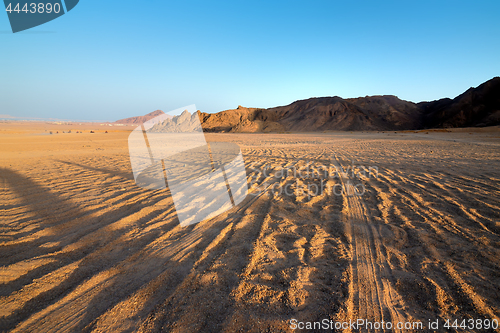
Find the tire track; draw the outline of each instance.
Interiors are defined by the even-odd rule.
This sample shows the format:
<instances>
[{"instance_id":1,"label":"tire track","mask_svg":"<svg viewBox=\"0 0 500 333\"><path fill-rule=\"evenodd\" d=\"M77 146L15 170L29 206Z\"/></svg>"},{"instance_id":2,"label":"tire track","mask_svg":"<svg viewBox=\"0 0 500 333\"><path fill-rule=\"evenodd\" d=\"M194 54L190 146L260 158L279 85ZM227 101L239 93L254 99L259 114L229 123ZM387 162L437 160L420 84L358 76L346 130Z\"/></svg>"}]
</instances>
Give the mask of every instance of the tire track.
<instances>
[{"instance_id":1,"label":"tire track","mask_svg":"<svg viewBox=\"0 0 500 333\"><path fill-rule=\"evenodd\" d=\"M407 306L402 298L393 287L393 278L381 239L380 231L370 218L366 207L360 196L356 194L353 177L349 176L349 172L339 172L340 180L343 190L343 207L341 216L344 223L347 237L350 241L352 254L351 269L351 279L347 309L347 320L365 319L376 322L392 322L394 326L398 322L405 322L409 320L406 310ZM343 170L339 157L332 158L332 163L339 171ZM386 332L405 332L395 328ZM360 330L364 332L371 332L376 330Z\"/></svg>"}]
</instances>

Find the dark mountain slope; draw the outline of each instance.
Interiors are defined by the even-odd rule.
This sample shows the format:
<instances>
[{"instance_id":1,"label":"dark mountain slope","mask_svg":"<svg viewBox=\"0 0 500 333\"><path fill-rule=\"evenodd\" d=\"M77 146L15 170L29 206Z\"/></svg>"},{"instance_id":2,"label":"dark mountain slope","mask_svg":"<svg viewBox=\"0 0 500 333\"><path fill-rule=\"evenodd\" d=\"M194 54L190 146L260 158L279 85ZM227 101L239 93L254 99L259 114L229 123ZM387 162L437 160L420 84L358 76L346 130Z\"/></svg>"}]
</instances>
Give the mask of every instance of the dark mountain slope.
<instances>
[{"instance_id":1,"label":"dark mountain slope","mask_svg":"<svg viewBox=\"0 0 500 333\"><path fill-rule=\"evenodd\" d=\"M500 124L500 77L496 77L475 88L471 88L462 94L453 99L447 98L435 101L418 103L417 105L422 111L422 120L424 128L461 127L492 126Z\"/></svg>"}]
</instances>

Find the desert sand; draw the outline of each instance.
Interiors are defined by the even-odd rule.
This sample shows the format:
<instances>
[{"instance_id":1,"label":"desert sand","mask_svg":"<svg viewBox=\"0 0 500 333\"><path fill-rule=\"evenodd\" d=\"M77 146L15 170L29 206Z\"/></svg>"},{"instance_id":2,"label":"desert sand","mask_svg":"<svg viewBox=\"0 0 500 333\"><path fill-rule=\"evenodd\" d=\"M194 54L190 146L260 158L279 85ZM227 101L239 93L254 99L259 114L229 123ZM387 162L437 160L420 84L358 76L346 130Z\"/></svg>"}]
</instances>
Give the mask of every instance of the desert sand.
<instances>
[{"instance_id":1,"label":"desert sand","mask_svg":"<svg viewBox=\"0 0 500 333\"><path fill-rule=\"evenodd\" d=\"M251 193L240 205L212 219L181 228L169 190L144 190L134 183L126 142L131 128L104 127L94 124L77 125L0 122L0 331L29 332L291 332L290 321L311 322L327 319L338 323L361 318L374 321L423 322L440 319L441 329L445 320L500 319L500 133L499 128L389 132L343 132L272 134L206 134L207 140L237 142L243 153ZM324 169L356 170L326 175ZM299 175L283 172L284 168L302 171ZM391 330L412 333L415 329ZM373 173L360 172L369 167ZM322 186L331 190L315 191Z\"/></svg>"}]
</instances>

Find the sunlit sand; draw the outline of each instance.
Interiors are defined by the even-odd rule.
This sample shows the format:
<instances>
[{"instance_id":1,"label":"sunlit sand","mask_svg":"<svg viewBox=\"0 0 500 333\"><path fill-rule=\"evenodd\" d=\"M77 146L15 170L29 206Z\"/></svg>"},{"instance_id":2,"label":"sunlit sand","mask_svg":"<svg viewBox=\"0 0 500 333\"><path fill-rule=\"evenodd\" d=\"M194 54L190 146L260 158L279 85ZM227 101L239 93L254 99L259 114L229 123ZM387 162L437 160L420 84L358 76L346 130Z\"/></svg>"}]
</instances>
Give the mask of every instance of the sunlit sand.
<instances>
[{"instance_id":1,"label":"sunlit sand","mask_svg":"<svg viewBox=\"0 0 500 333\"><path fill-rule=\"evenodd\" d=\"M241 146L251 192L241 204L209 220L185 227L180 226L169 190L147 190L135 185L126 141L132 127L107 127L96 124L70 125L27 123L0 123L0 259L0 329L18 332L50 332L103 331L237 332L289 331L291 318L303 321L365 319L392 321L423 321L434 319L500 318L500 305L500 132L498 128L390 132L349 132L270 134L206 134L207 142L228 141ZM324 166L345 170L373 167L374 174L346 172L337 176L324 174ZM278 170L317 170L305 178ZM322 187L342 189L340 193L316 190ZM362 184L362 196L349 187Z\"/></svg>"}]
</instances>

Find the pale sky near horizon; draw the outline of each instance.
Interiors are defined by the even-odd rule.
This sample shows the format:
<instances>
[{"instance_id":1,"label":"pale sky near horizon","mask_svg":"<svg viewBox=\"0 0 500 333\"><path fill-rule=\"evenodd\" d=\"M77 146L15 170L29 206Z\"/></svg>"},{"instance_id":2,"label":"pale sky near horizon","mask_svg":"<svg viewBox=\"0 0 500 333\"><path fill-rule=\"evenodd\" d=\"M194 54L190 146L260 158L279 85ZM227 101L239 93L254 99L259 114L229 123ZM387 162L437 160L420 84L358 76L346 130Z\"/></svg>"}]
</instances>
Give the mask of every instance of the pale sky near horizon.
<instances>
[{"instance_id":1,"label":"pale sky near horizon","mask_svg":"<svg viewBox=\"0 0 500 333\"><path fill-rule=\"evenodd\" d=\"M28 117L91 120L110 120L143 115L157 109L167 111L192 104L204 112L214 112L243 106L264 108L288 104L296 100L324 96L354 97L389 94L415 102L455 96L500 74L500 22L500 1L263 1L227 2L193 1L104 1L82 0L72 11L53 21L26 31L12 34L6 12L0 15L0 113L18 117Z\"/></svg>"}]
</instances>

